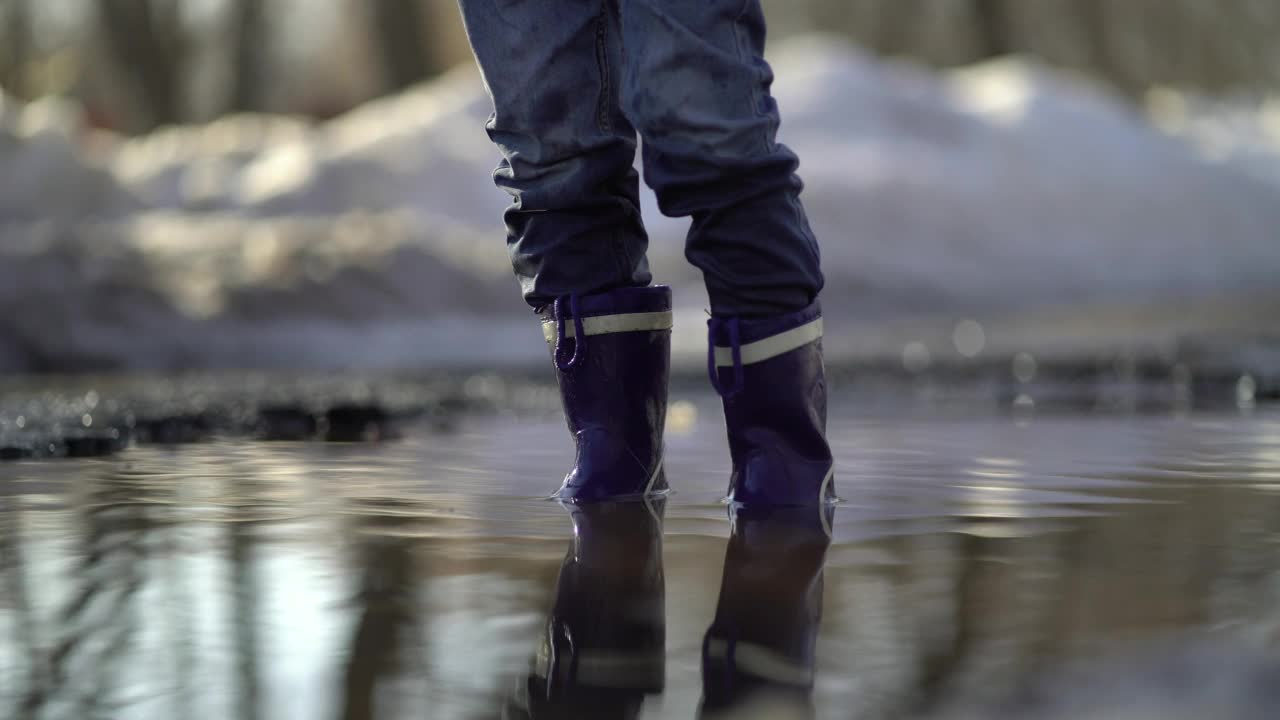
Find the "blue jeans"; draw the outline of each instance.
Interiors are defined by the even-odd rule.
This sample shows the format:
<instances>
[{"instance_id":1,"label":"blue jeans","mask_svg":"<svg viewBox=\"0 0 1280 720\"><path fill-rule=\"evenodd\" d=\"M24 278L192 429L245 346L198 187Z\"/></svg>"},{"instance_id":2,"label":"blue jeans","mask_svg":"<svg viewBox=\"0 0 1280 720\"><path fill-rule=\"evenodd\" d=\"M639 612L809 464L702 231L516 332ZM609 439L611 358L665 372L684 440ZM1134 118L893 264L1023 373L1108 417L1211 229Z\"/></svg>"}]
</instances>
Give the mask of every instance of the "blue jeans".
<instances>
[{"instance_id":1,"label":"blue jeans","mask_svg":"<svg viewBox=\"0 0 1280 720\"><path fill-rule=\"evenodd\" d=\"M796 155L775 140L780 116L770 91L774 74L764 59L765 23L759 0L460 0L467 31L495 109L486 128L503 155L494 180L515 200L505 214L511 260L527 302L537 308L561 296L650 284L646 254L648 239L640 214L634 159L638 134L643 140L643 173L665 215L692 217L685 257L703 272L714 314L756 316L796 311L810 305L822 287L818 247L802 207Z\"/></svg>"}]
</instances>

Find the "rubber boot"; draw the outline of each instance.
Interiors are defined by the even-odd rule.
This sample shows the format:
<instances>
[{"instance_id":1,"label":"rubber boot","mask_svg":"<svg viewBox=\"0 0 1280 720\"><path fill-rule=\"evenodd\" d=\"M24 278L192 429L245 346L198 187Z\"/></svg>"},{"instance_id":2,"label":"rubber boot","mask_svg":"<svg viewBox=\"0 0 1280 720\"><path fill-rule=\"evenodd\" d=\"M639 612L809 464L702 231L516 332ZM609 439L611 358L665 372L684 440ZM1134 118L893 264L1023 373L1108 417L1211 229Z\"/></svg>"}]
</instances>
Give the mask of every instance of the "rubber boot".
<instances>
[{"instance_id":1,"label":"rubber boot","mask_svg":"<svg viewBox=\"0 0 1280 720\"><path fill-rule=\"evenodd\" d=\"M702 654L703 695L699 718L737 717L746 709L748 717L812 718L816 641L822 611L823 571L834 505L802 508L733 508L733 529L726 554L722 584L715 619L705 635Z\"/></svg>"},{"instance_id":2,"label":"rubber boot","mask_svg":"<svg viewBox=\"0 0 1280 720\"><path fill-rule=\"evenodd\" d=\"M633 500L665 493L668 489L663 467L663 429L666 416L670 359L671 293L668 287L622 288L601 294L564 297L542 311L544 335L550 346L566 418L577 447L576 462L555 497L569 502Z\"/></svg>"},{"instance_id":3,"label":"rubber boot","mask_svg":"<svg viewBox=\"0 0 1280 720\"><path fill-rule=\"evenodd\" d=\"M664 499L639 503L600 503L569 505L575 532L557 580L553 607L548 618L543 643L521 690L524 696L507 707L525 709L508 715L539 720L550 718L632 719L639 716L645 696L663 691L665 671L665 620L661 522Z\"/></svg>"},{"instance_id":4,"label":"rubber boot","mask_svg":"<svg viewBox=\"0 0 1280 720\"><path fill-rule=\"evenodd\" d=\"M822 346L822 317L817 301L804 310L786 315L760 318L713 316L709 321L708 371L713 385L723 400L732 464L728 499L736 504L752 506L811 506L835 501L832 454L826 438L826 388Z\"/></svg>"}]
</instances>

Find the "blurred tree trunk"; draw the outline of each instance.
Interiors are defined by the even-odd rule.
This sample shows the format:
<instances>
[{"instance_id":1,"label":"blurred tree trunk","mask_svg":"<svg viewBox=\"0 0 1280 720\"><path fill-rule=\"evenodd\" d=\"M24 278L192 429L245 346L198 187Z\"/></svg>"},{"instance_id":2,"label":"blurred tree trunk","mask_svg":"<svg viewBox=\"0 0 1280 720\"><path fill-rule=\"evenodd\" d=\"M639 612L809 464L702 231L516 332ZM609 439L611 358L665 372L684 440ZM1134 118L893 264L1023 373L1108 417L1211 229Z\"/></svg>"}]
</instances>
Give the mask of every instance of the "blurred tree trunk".
<instances>
[{"instance_id":1,"label":"blurred tree trunk","mask_svg":"<svg viewBox=\"0 0 1280 720\"><path fill-rule=\"evenodd\" d=\"M1088 72L1134 98L1156 85L1167 85L1216 93L1275 94L1280 78L1280 0L1234 0L1216 3L1206 0L765 0L766 9L779 28L840 33L884 55L907 56L935 65L948 66L1017 51Z\"/></svg>"},{"instance_id":2,"label":"blurred tree trunk","mask_svg":"<svg viewBox=\"0 0 1280 720\"><path fill-rule=\"evenodd\" d=\"M891 56L912 54L918 37L917 22L920 13L916 3L904 0L886 3L881 2L877 10L877 27L875 46L880 52Z\"/></svg>"},{"instance_id":3,"label":"blurred tree trunk","mask_svg":"<svg viewBox=\"0 0 1280 720\"><path fill-rule=\"evenodd\" d=\"M149 129L162 125L179 123L183 117L181 86L186 57L186 45L177 0L100 0L98 7L108 49L118 63L135 81L148 118Z\"/></svg>"},{"instance_id":4,"label":"blurred tree trunk","mask_svg":"<svg viewBox=\"0 0 1280 720\"><path fill-rule=\"evenodd\" d=\"M31 36L30 14L26 0L7 0L7 10L3 17L3 32L0 32L0 47L3 51L0 61L0 86L16 97L28 99L27 74Z\"/></svg>"},{"instance_id":5,"label":"blurred tree trunk","mask_svg":"<svg viewBox=\"0 0 1280 720\"><path fill-rule=\"evenodd\" d=\"M1015 50L1014 36L1010 22L1010 13L1005 0L973 0L973 15L975 19L975 37L980 57L995 57L1009 54Z\"/></svg>"},{"instance_id":6,"label":"blurred tree trunk","mask_svg":"<svg viewBox=\"0 0 1280 720\"><path fill-rule=\"evenodd\" d=\"M423 31L425 24L423 9L418 0L377 0L370 3L376 44L381 54L385 77L390 90L400 90L418 83L430 74L432 69Z\"/></svg>"},{"instance_id":7,"label":"blurred tree trunk","mask_svg":"<svg viewBox=\"0 0 1280 720\"><path fill-rule=\"evenodd\" d=\"M233 68L234 76L230 109L237 112L260 112L264 110L263 81L266 75L268 51L265 24L264 0L238 0L236 7Z\"/></svg>"},{"instance_id":8,"label":"blurred tree trunk","mask_svg":"<svg viewBox=\"0 0 1280 720\"><path fill-rule=\"evenodd\" d=\"M1117 34L1126 30L1114 12L1109 0L1076 0L1075 7L1079 21L1085 28L1084 37L1089 38L1092 45L1089 53L1095 74L1109 81L1120 90L1131 95L1136 94L1143 84L1134 78L1131 66L1115 39Z\"/></svg>"}]
</instances>

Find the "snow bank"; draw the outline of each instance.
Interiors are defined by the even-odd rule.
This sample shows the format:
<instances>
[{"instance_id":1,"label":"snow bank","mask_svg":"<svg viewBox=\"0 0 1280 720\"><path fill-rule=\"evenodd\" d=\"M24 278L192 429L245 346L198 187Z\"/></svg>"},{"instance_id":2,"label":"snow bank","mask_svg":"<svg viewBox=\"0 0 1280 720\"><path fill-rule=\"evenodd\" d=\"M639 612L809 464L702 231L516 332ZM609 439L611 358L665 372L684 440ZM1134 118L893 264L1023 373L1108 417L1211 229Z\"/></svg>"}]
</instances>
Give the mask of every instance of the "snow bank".
<instances>
[{"instance_id":1,"label":"snow bank","mask_svg":"<svg viewBox=\"0 0 1280 720\"><path fill-rule=\"evenodd\" d=\"M1191 96L1168 89L1159 89L1148 93L1147 104L1150 116L1156 126L1174 136L1191 142L1205 158L1216 163L1226 163L1270 184L1280 187L1280 97L1213 100Z\"/></svg>"},{"instance_id":2,"label":"snow bank","mask_svg":"<svg viewBox=\"0 0 1280 720\"><path fill-rule=\"evenodd\" d=\"M23 107L0 93L0 224L41 220L53 217L119 216L138 211L143 206L115 180L108 168L82 155L83 120L77 108L57 99L44 99ZM99 136L91 140L111 144L111 138Z\"/></svg>"},{"instance_id":3,"label":"snow bank","mask_svg":"<svg viewBox=\"0 0 1280 720\"><path fill-rule=\"evenodd\" d=\"M416 365L445 362L524 363L543 354L505 263L500 212L507 199L489 183L495 154L481 128L490 108L475 72L466 67L427 85L316 126L290 118L240 117L103 146L91 161L76 152L74 116L31 108L0 113L0 223L0 299L22 311L0 319L0 366ZM807 205L824 245L832 350L837 355L897 354L910 342L938 357L956 354L951 333L960 319L975 318L987 329L979 348L994 352L1168 341L1180 332L1227 325L1246 331L1270 328L1280 303L1280 182L1272 182L1280 153L1269 154L1267 114L1254 112L1258 132L1249 152L1209 153L1213 112L1197 107L1175 138L1152 127L1141 114L1089 85L1022 60L1002 60L943 74L875 60L840 42L811 37L780 46L774 57L784 139L802 155ZM678 348L683 358L700 352L700 278L681 257L685 221L662 218L647 194L654 272L679 290Z\"/></svg>"},{"instance_id":4,"label":"snow bank","mask_svg":"<svg viewBox=\"0 0 1280 720\"><path fill-rule=\"evenodd\" d=\"M1276 191L1227 168L1206 163L1180 144L1151 131L1142 118L1094 89L1019 61L996 61L938 78L897 66L878 64L829 44L792 47L780 61L780 102L788 110L784 134L807 162L805 174L811 189L807 197L837 283L872 302L930 310L955 303L972 312L985 307L1125 298L1184 297L1241 287L1272 288L1280 254L1275 228L1280 212Z\"/></svg>"},{"instance_id":5,"label":"snow bank","mask_svg":"<svg viewBox=\"0 0 1280 720\"><path fill-rule=\"evenodd\" d=\"M397 368L488 361L524 364L545 356L538 331L518 308L516 293L506 276L479 268L470 250L480 243L462 234L428 235L404 216L349 214L340 218L293 218L247 221L238 215L151 213L126 221L37 226L6 234L0 261L0 366L20 370L63 368L174 370L195 367ZM511 337L521 338L513 353L508 345Z\"/></svg>"}]
</instances>

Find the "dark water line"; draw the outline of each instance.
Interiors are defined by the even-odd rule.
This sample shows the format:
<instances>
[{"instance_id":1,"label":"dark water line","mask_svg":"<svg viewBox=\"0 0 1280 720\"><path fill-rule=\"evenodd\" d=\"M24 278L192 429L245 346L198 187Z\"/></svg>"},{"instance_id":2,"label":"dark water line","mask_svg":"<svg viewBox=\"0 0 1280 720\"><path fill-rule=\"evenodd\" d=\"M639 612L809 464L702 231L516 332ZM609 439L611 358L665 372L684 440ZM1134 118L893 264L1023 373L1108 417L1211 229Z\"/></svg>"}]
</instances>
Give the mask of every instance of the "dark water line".
<instances>
[{"instance_id":1,"label":"dark water line","mask_svg":"<svg viewBox=\"0 0 1280 720\"><path fill-rule=\"evenodd\" d=\"M162 521L165 531L158 540L160 571L157 577L163 585L165 601L163 611L168 627L169 648L173 658L170 685L172 689L171 718L194 718L194 682L196 649L192 624L196 594L190 583L189 550L183 543L185 527L182 518L184 486L179 482L168 486L160 498L158 514L163 513Z\"/></svg>"},{"instance_id":2,"label":"dark water line","mask_svg":"<svg viewBox=\"0 0 1280 720\"><path fill-rule=\"evenodd\" d=\"M12 624L13 646L20 648L30 660L24 684L13 692L15 704L12 716L17 720L27 720L34 717L43 699L46 680L43 675L44 664L38 660L42 656L35 633L37 627L32 615L26 576L26 565L23 553L23 519L21 498L7 492L0 492L0 577L4 578L3 589L7 604L14 609L16 617Z\"/></svg>"},{"instance_id":3,"label":"dark water line","mask_svg":"<svg viewBox=\"0 0 1280 720\"><path fill-rule=\"evenodd\" d=\"M257 720L260 716L259 650L258 615L260 588L255 570L253 525L239 517L223 524L228 534L231 611L231 620L238 689L236 693L238 716L244 720Z\"/></svg>"},{"instance_id":4,"label":"dark water line","mask_svg":"<svg viewBox=\"0 0 1280 720\"><path fill-rule=\"evenodd\" d=\"M430 684L430 675L420 660L429 650L421 600L425 591L420 578L427 576L424 558L412 540L401 534L405 521L390 513L374 513L353 524L350 530L355 539L351 547L360 571L359 587L353 601L359 616L352 633L343 674L341 720L367 720L393 716L389 709L379 707L379 686L393 680L417 676L424 691ZM379 501L367 500L366 504L386 510L404 509L404 505L388 500Z\"/></svg>"}]
</instances>

